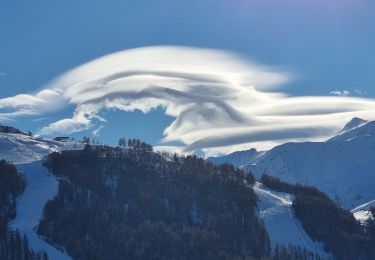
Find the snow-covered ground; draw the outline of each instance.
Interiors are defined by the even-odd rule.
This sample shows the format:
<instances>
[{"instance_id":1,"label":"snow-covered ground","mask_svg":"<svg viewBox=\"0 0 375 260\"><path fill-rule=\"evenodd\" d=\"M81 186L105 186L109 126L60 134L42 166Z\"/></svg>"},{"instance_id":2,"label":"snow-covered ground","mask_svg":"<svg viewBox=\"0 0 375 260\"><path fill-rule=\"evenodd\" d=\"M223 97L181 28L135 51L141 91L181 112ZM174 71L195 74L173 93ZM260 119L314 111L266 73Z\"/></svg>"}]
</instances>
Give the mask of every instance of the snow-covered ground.
<instances>
[{"instance_id":1,"label":"snow-covered ground","mask_svg":"<svg viewBox=\"0 0 375 260\"><path fill-rule=\"evenodd\" d=\"M43 159L47 155L55 151L70 150L80 150L84 148L85 144L79 141L58 142L58 141L33 137L28 135L16 133L4 133L0 132L0 158L13 163L16 164L32 162L34 161Z\"/></svg>"},{"instance_id":2,"label":"snow-covered ground","mask_svg":"<svg viewBox=\"0 0 375 260\"><path fill-rule=\"evenodd\" d=\"M256 161L244 168L258 176L264 173L275 176L286 182L293 183L299 183L316 187L324 192L346 209L351 209L369 201L375 198L375 188L374 190L375 176L374 172L375 164L375 122L370 122L352 130L348 130L325 142L289 143L275 147L261 157Z\"/></svg>"},{"instance_id":3,"label":"snow-covered ground","mask_svg":"<svg viewBox=\"0 0 375 260\"><path fill-rule=\"evenodd\" d=\"M49 259L57 260L64 259L69 259L71 258L58 250L54 247L47 243L37 235L35 228L38 224L42 216L45 203L56 195L58 188L58 182L54 176L48 173L47 169L43 167L41 161L31 162L33 163L19 164L17 166L18 170L24 173L27 181L26 189L19 199L16 210L17 214L15 219L11 223L11 227L19 229L21 235L26 234L27 238L28 238L30 247L35 251L41 250L46 251L49 256Z\"/></svg>"},{"instance_id":4,"label":"snow-covered ground","mask_svg":"<svg viewBox=\"0 0 375 260\"><path fill-rule=\"evenodd\" d=\"M35 251L43 250L47 252L51 260L70 259L70 258L45 241L37 235L35 228L38 224L42 216L44 206L47 201L55 196L58 190L58 181L53 175L49 174L46 168L42 166L41 160L50 153L56 151L83 149L85 145L81 142L60 142L52 140L37 138L28 135L16 129L10 128L5 133L0 127L0 159L4 159L16 165L19 171L22 171L25 175L27 182L26 191L21 195L17 204L16 213L16 217L11 223L11 227L19 229L21 235L26 234L31 248Z\"/></svg>"},{"instance_id":5,"label":"snow-covered ground","mask_svg":"<svg viewBox=\"0 0 375 260\"><path fill-rule=\"evenodd\" d=\"M77 141L67 142L60 142L52 140L46 139L37 138L23 134L11 133L4 133L0 132L0 159L4 159L15 164L26 163L35 161L43 159L47 155L54 151L69 150L76 150L83 149L85 145L81 142Z\"/></svg>"},{"instance_id":6,"label":"snow-covered ground","mask_svg":"<svg viewBox=\"0 0 375 260\"><path fill-rule=\"evenodd\" d=\"M371 211L370 213L370 208L374 207L375 209L375 199L357 207L352 210L351 211L356 219L362 223L365 223L369 218L373 218Z\"/></svg>"},{"instance_id":7,"label":"snow-covered ground","mask_svg":"<svg viewBox=\"0 0 375 260\"><path fill-rule=\"evenodd\" d=\"M213 162L224 162L231 163L253 174L258 177L264 173L275 176L286 182L293 183L299 183L316 187L327 194L330 198L339 203L343 207L347 209L351 209L375 198L375 191L374 187L375 179L375 121L370 122L357 118L353 118L337 135L324 142L287 143L277 146L266 152L262 153L251 150L233 153L226 156L215 158L209 158Z\"/></svg>"},{"instance_id":8,"label":"snow-covered ground","mask_svg":"<svg viewBox=\"0 0 375 260\"><path fill-rule=\"evenodd\" d=\"M321 244L312 241L302 228L301 224L294 215L292 208L292 204L293 196L286 193L275 192L267 188L262 184L257 182L254 187L254 190L260 200L258 208L259 216L264 222L269 233L272 247L273 247L277 244L290 244L303 247L322 256L327 256Z\"/></svg>"},{"instance_id":9,"label":"snow-covered ground","mask_svg":"<svg viewBox=\"0 0 375 260\"><path fill-rule=\"evenodd\" d=\"M41 160L45 156L59 148L61 143L49 140L45 140L39 139L23 134L3 133L0 132L0 159L4 159L11 162L16 164L21 163L31 162L37 160Z\"/></svg>"},{"instance_id":10,"label":"snow-covered ground","mask_svg":"<svg viewBox=\"0 0 375 260\"><path fill-rule=\"evenodd\" d=\"M237 167L242 167L242 166L247 164L252 161L256 160L259 156L263 155L266 152L260 152L253 148L245 151L238 151L227 155L215 157L208 157L206 160L211 162L216 165L221 164L227 163L232 164Z\"/></svg>"}]
</instances>

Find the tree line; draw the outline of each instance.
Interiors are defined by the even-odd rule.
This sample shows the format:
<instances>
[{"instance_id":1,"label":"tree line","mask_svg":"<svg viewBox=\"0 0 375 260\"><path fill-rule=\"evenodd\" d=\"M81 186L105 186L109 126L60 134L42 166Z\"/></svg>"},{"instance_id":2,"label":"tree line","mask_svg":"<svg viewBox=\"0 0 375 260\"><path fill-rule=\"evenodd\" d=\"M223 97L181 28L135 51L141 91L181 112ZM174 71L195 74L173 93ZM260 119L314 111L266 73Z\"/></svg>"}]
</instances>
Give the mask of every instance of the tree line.
<instances>
[{"instance_id":1,"label":"tree line","mask_svg":"<svg viewBox=\"0 0 375 260\"><path fill-rule=\"evenodd\" d=\"M269 238L264 226L255 213L258 198L249 186L254 184L255 178L230 165L215 166L195 156L180 157L176 156L165 157L161 154L152 152L152 147L138 140L131 140L126 144L132 148L118 156L113 156L116 148L105 146L92 147L88 145L81 151L66 151L50 154L44 164L52 173L62 178L60 182L57 196L46 204L42 221L38 228L38 233L48 238L53 242L65 247L70 255L77 259L233 259L237 257L255 257L270 256Z\"/></svg>"},{"instance_id":2,"label":"tree line","mask_svg":"<svg viewBox=\"0 0 375 260\"><path fill-rule=\"evenodd\" d=\"M87 145L83 151L66 151L50 154L44 164L52 173L61 178L57 196L46 204L42 220L38 228L38 233L48 238L54 243L64 247L74 259L293 259L321 260L320 257L300 247L280 245L277 250L272 252L268 234L263 223L256 214L258 199L252 188L255 182L254 176L227 164L216 166L196 156L182 156L151 152L153 147L137 139L120 139L119 146L128 148L126 152L116 153L117 147Z\"/></svg>"},{"instance_id":3,"label":"tree line","mask_svg":"<svg viewBox=\"0 0 375 260\"><path fill-rule=\"evenodd\" d=\"M296 216L302 223L304 229L314 241L322 242L326 250L332 253L335 259L374 259L375 253L375 223L372 218L368 219L364 226L356 220L351 212L340 207L334 202L324 193L315 188L298 184L289 184L280 180L275 177L267 175L262 175L260 181L266 186L276 191L289 193L294 195L293 208Z\"/></svg>"}]
</instances>

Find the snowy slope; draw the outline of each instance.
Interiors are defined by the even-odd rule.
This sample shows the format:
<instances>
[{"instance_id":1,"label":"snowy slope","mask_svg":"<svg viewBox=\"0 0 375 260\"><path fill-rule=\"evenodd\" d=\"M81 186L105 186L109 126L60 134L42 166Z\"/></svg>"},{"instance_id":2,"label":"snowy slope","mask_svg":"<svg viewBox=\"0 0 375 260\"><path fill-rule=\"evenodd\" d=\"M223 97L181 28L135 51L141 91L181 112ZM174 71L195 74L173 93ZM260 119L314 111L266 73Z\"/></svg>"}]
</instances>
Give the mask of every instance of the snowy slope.
<instances>
[{"instance_id":1,"label":"snowy slope","mask_svg":"<svg viewBox=\"0 0 375 260\"><path fill-rule=\"evenodd\" d=\"M375 121L371 122L358 118L352 118L338 134L325 142L288 143L275 147L269 151L250 156L256 153L249 154L249 151L238 152L225 156L208 159L215 163L231 163L245 170L253 173L258 177L264 173L270 174L290 183L300 183L315 186L325 192L334 200L338 202L347 209L351 209L367 202L375 199Z\"/></svg>"},{"instance_id":2,"label":"snowy slope","mask_svg":"<svg viewBox=\"0 0 375 260\"><path fill-rule=\"evenodd\" d=\"M355 117L351 119L338 134L339 135L341 135L346 133L357 128L362 126L367 123L368 123L368 121L357 117Z\"/></svg>"},{"instance_id":3,"label":"snowy slope","mask_svg":"<svg viewBox=\"0 0 375 260\"><path fill-rule=\"evenodd\" d=\"M70 149L82 149L84 146L84 144L80 142L60 142L52 140L36 138L25 134L15 133L4 133L0 131L0 159L4 159L15 164L32 162L35 161L40 160L50 153L54 151Z\"/></svg>"},{"instance_id":4,"label":"snowy slope","mask_svg":"<svg viewBox=\"0 0 375 260\"><path fill-rule=\"evenodd\" d=\"M255 149L254 148L244 151L238 151L227 155L215 157L210 157L206 159L206 160L211 162L215 164L223 164L225 163L232 164L237 167L241 167L241 166L246 164L250 161L254 160L258 157L263 154L263 152L259 152Z\"/></svg>"},{"instance_id":5,"label":"snowy slope","mask_svg":"<svg viewBox=\"0 0 375 260\"><path fill-rule=\"evenodd\" d=\"M59 142L49 141L34 138L30 136L22 134L2 133L0 131L0 159L4 159L11 162L16 164L19 163L31 162L33 161L42 159L46 155L53 151L58 149L60 145L61 146Z\"/></svg>"},{"instance_id":6,"label":"snowy slope","mask_svg":"<svg viewBox=\"0 0 375 260\"><path fill-rule=\"evenodd\" d=\"M58 188L58 182L54 176L50 175L45 167L43 167L41 161L17 165L18 170L24 173L27 181L26 191L21 196L17 204L16 212L17 212L16 218L11 222L11 226L18 229L23 237L25 233L28 239L30 247L35 251L41 250L46 251L50 259L54 259L58 260L63 259L70 259L70 258L58 250L41 239L36 233L35 228L38 224L42 215L45 203L56 195Z\"/></svg>"},{"instance_id":7,"label":"snowy slope","mask_svg":"<svg viewBox=\"0 0 375 260\"><path fill-rule=\"evenodd\" d=\"M374 187L375 183L375 122L370 122L361 126L350 129L325 142L288 143L276 147L272 149L247 165L243 167L246 170L253 172L257 177L264 173L276 176L285 181L292 183L300 183L315 186L327 194L333 199L338 202L344 207L350 209L371 200L375 199L375 191Z\"/></svg>"},{"instance_id":8,"label":"snowy slope","mask_svg":"<svg viewBox=\"0 0 375 260\"><path fill-rule=\"evenodd\" d=\"M369 219L374 217L370 211L370 208L375 208L375 200L373 200L357 207L352 210L351 211L356 219L363 223L364 223Z\"/></svg>"},{"instance_id":9,"label":"snowy slope","mask_svg":"<svg viewBox=\"0 0 375 260\"><path fill-rule=\"evenodd\" d=\"M322 256L326 256L322 245L312 241L303 229L300 223L294 215L292 208L292 202L293 198L290 194L277 192L270 190L260 183L255 183L254 190L260 200L258 208L259 216L264 222L271 239L271 244L273 248L277 244L290 244L304 247L310 251L315 252Z\"/></svg>"},{"instance_id":10,"label":"snowy slope","mask_svg":"<svg viewBox=\"0 0 375 260\"><path fill-rule=\"evenodd\" d=\"M16 128L10 126L0 125L0 132L3 133L7 133L20 134L27 135L26 133Z\"/></svg>"},{"instance_id":11,"label":"snowy slope","mask_svg":"<svg viewBox=\"0 0 375 260\"><path fill-rule=\"evenodd\" d=\"M0 159L4 159L17 165L18 170L24 173L26 178L27 184L25 192L20 197L16 209L16 218L11 222L11 226L18 229L22 235L26 234L28 238L30 247L35 251L41 250L46 251L51 259L70 259L70 258L38 237L35 228L38 224L42 215L45 203L56 195L58 188L58 181L54 176L50 175L46 169L42 165L41 161L45 156L54 151L69 149L83 149L83 143L65 143L37 138L27 135L21 131L11 127L6 127L0 126Z\"/></svg>"}]
</instances>

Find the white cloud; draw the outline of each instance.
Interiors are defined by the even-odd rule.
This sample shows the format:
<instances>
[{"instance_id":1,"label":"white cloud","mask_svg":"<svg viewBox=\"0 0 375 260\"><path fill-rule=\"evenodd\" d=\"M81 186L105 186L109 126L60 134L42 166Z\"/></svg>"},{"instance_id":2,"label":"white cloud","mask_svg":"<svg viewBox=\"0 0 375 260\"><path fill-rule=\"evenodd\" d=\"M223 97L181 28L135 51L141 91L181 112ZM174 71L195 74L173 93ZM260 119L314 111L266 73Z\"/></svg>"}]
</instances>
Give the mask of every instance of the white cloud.
<instances>
[{"instance_id":1,"label":"white cloud","mask_svg":"<svg viewBox=\"0 0 375 260\"><path fill-rule=\"evenodd\" d=\"M38 134L43 135L55 135L63 133L73 133L82 131L90 129L97 122L105 122L105 119L95 114L99 111L100 107L97 107L96 104L80 104L76 109L74 113L72 118L62 119L47 126L43 128Z\"/></svg>"},{"instance_id":2,"label":"white cloud","mask_svg":"<svg viewBox=\"0 0 375 260\"><path fill-rule=\"evenodd\" d=\"M11 97L0 99L0 117L14 117L26 115L39 115L48 112L52 112L61 108L65 106L67 99L63 97L63 90L58 88L48 89L48 88L40 91L35 94L22 94Z\"/></svg>"},{"instance_id":3,"label":"white cloud","mask_svg":"<svg viewBox=\"0 0 375 260\"><path fill-rule=\"evenodd\" d=\"M331 91L330 94L330 95L337 96L348 96L352 93L350 91L346 90L333 90L335 91Z\"/></svg>"},{"instance_id":4,"label":"white cloud","mask_svg":"<svg viewBox=\"0 0 375 260\"><path fill-rule=\"evenodd\" d=\"M364 95L367 93L362 90L357 88L353 90L353 92L354 94L359 96Z\"/></svg>"},{"instance_id":5,"label":"white cloud","mask_svg":"<svg viewBox=\"0 0 375 260\"><path fill-rule=\"evenodd\" d=\"M327 138L338 130L350 118L356 116L375 119L375 100L348 96L345 91L337 91L340 97L331 96L321 97L291 97L276 89L291 80L292 75L286 71L250 63L233 54L215 50L167 46L165 47L152 47L129 50L108 55L83 65L60 76L36 94L24 94L0 100L0 117L14 118L20 115L41 115L47 113L52 109L61 109L74 104L76 108L72 118L65 118L43 128L39 134L48 135L60 133L70 133L90 129L99 130L98 122L106 120L98 116L101 111L109 109L128 111L138 109L146 113L158 107L164 108L166 114L176 118L165 130L161 144L164 148L170 144L178 142L185 145L178 148L181 152L190 152L196 150L204 150L208 155L241 147L264 147L291 140L295 141L311 139L320 140Z\"/></svg>"},{"instance_id":6,"label":"white cloud","mask_svg":"<svg viewBox=\"0 0 375 260\"><path fill-rule=\"evenodd\" d=\"M333 96L361 96L366 94L366 92L360 89L356 88L355 88L351 90L335 90L330 92L329 94Z\"/></svg>"}]
</instances>

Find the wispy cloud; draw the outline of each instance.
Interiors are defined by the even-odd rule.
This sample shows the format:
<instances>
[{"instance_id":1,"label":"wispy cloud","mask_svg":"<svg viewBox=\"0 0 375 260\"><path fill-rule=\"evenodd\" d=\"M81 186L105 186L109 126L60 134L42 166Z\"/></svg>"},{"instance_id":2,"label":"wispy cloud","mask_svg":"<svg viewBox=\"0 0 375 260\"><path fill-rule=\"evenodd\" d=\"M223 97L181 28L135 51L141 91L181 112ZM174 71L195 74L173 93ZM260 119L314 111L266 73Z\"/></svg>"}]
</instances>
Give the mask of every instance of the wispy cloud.
<instances>
[{"instance_id":1,"label":"wispy cloud","mask_svg":"<svg viewBox=\"0 0 375 260\"><path fill-rule=\"evenodd\" d=\"M357 89L353 89L353 92L354 94L359 96L366 95L366 92L360 89L356 88Z\"/></svg>"},{"instance_id":2,"label":"wispy cloud","mask_svg":"<svg viewBox=\"0 0 375 260\"><path fill-rule=\"evenodd\" d=\"M40 91L35 94L22 94L11 97L0 99L0 117L6 117L10 118L19 116L30 115L40 115L46 112L50 111L52 112L59 109L63 107L67 104L67 100L64 96L63 97L64 93L62 89L55 88L49 89L48 88Z\"/></svg>"},{"instance_id":3,"label":"wispy cloud","mask_svg":"<svg viewBox=\"0 0 375 260\"><path fill-rule=\"evenodd\" d=\"M336 90L332 91L328 94L335 96L348 96L352 93L350 91L346 90Z\"/></svg>"},{"instance_id":4,"label":"wispy cloud","mask_svg":"<svg viewBox=\"0 0 375 260\"><path fill-rule=\"evenodd\" d=\"M46 117L40 117L42 118L37 118L31 121L34 122L39 122L44 121L49 119Z\"/></svg>"},{"instance_id":5,"label":"wispy cloud","mask_svg":"<svg viewBox=\"0 0 375 260\"><path fill-rule=\"evenodd\" d=\"M335 90L330 92L329 94L335 96L361 96L366 94L365 92L360 89L356 88L355 89L349 90Z\"/></svg>"},{"instance_id":6,"label":"wispy cloud","mask_svg":"<svg viewBox=\"0 0 375 260\"><path fill-rule=\"evenodd\" d=\"M164 147L173 143L180 142L185 145L180 147L181 151L189 152L201 149L207 153L213 154L224 150L229 151L241 147L272 145L292 140L321 139L327 138L350 118L356 116L364 117L368 119L375 118L375 100L349 96L341 91L339 97L332 96L320 97L291 97L277 89L294 77L290 72L249 62L236 55L226 52L214 50L167 46L135 49L116 53L92 61L62 75L35 94L24 94L0 100L0 117L14 118L20 115L42 115L53 109L60 109L72 104L76 106L75 112L71 118L62 119L43 128L39 133L45 135L75 132L90 129L98 130L105 119L99 116L101 111L114 109L126 111L140 110L146 113L158 107L164 108L166 114L176 118L165 130L161 143Z\"/></svg>"}]
</instances>

